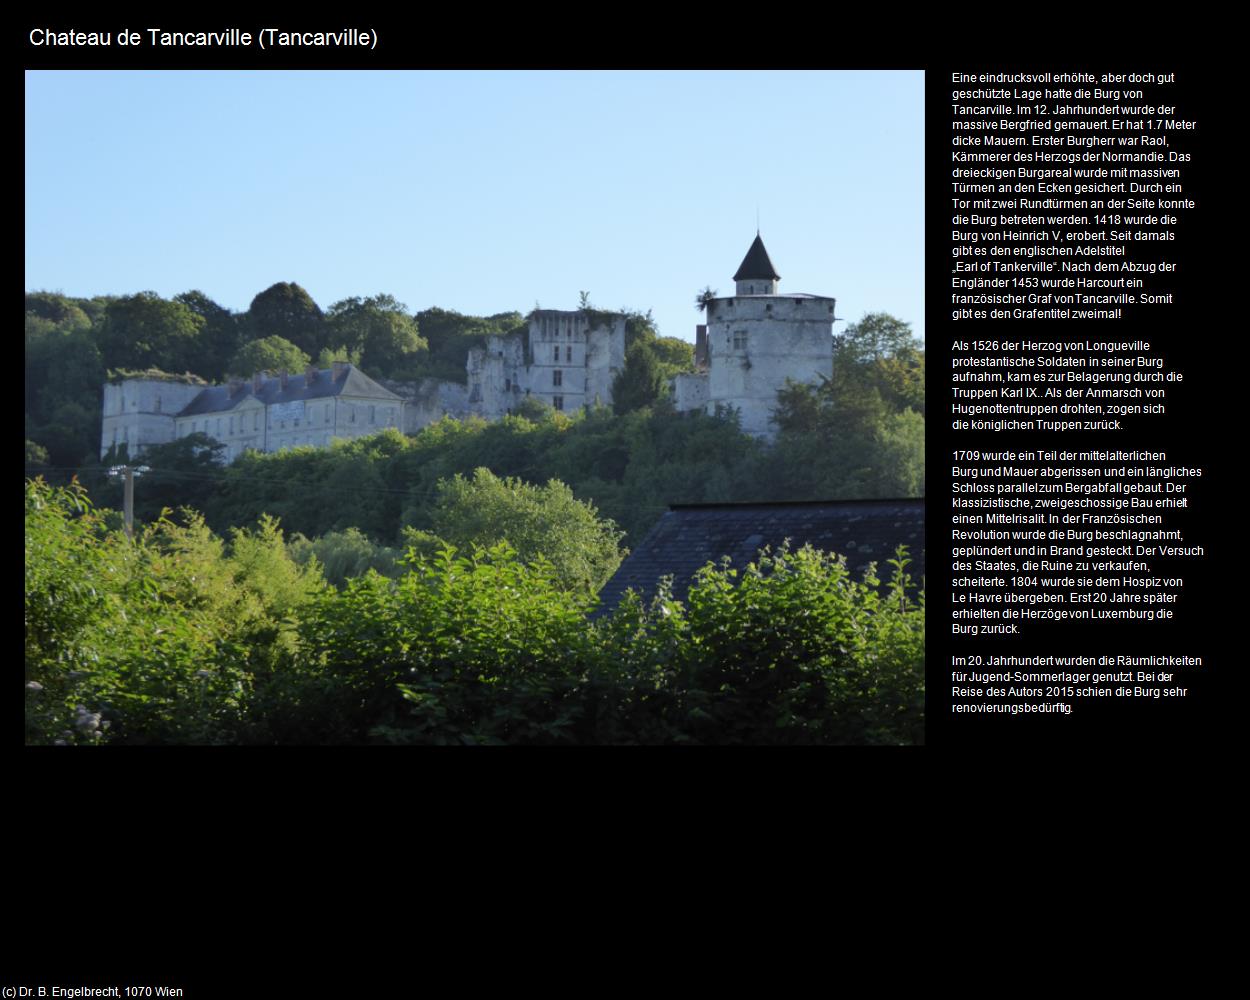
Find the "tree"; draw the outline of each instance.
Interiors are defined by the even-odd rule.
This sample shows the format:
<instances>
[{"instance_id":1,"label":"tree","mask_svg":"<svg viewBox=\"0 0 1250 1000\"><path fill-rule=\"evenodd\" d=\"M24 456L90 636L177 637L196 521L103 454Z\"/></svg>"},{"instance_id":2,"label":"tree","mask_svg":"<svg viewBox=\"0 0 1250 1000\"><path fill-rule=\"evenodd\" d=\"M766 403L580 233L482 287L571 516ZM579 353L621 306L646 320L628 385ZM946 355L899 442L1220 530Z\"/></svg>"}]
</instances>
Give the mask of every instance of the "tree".
<instances>
[{"instance_id":1,"label":"tree","mask_svg":"<svg viewBox=\"0 0 1250 1000\"><path fill-rule=\"evenodd\" d=\"M201 331L199 357L195 371L209 381L219 381L226 375L228 362L238 352L241 342L241 333L238 320L234 313L218 304L201 291L193 290L175 296L174 301L181 303L205 321Z\"/></svg>"},{"instance_id":2,"label":"tree","mask_svg":"<svg viewBox=\"0 0 1250 1000\"><path fill-rule=\"evenodd\" d=\"M272 336L278 336L294 344L308 356L316 356L322 348L329 345L326 335L324 315L321 309L306 291L296 283L279 282L260 293L253 299L244 319L248 339L262 339Z\"/></svg>"},{"instance_id":3,"label":"tree","mask_svg":"<svg viewBox=\"0 0 1250 1000\"><path fill-rule=\"evenodd\" d=\"M63 330L89 328L92 320L83 309L73 300L61 294L41 291L25 294L25 313L47 320Z\"/></svg>"},{"instance_id":4,"label":"tree","mask_svg":"<svg viewBox=\"0 0 1250 1000\"><path fill-rule=\"evenodd\" d=\"M696 308L701 312L705 311L709 303L717 297L717 291L713 289L708 285L696 295Z\"/></svg>"},{"instance_id":5,"label":"tree","mask_svg":"<svg viewBox=\"0 0 1250 1000\"><path fill-rule=\"evenodd\" d=\"M613 406L616 413L620 415L654 404L665 392L665 380L661 367L650 344L640 341L627 348L624 367L613 383Z\"/></svg>"},{"instance_id":6,"label":"tree","mask_svg":"<svg viewBox=\"0 0 1250 1000\"><path fill-rule=\"evenodd\" d=\"M241 377L248 377L256 372L301 371L310 363L310 357L293 344L280 336L271 336L261 339L248 342L234 356L227 367L228 373Z\"/></svg>"},{"instance_id":7,"label":"tree","mask_svg":"<svg viewBox=\"0 0 1250 1000\"><path fill-rule=\"evenodd\" d=\"M199 338L206 321L181 302L165 300L154 292L148 291L115 300L109 304L98 330L98 341L105 365L111 369L142 370L155 367L170 372L193 371L199 358Z\"/></svg>"},{"instance_id":8,"label":"tree","mask_svg":"<svg viewBox=\"0 0 1250 1000\"><path fill-rule=\"evenodd\" d=\"M330 307L327 317L327 333L330 341L361 352L361 364L379 374L388 375L414 355L428 349L426 341L419 335L417 321L407 314L405 305L385 293L368 298L355 297L339 301Z\"/></svg>"},{"instance_id":9,"label":"tree","mask_svg":"<svg viewBox=\"0 0 1250 1000\"><path fill-rule=\"evenodd\" d=\"M912 408L923 415L925 411L925 353L923 344L912 333L910 324L884 313L866 314L835 340L834 363L834 381L839 392L854 392L869 388L877 390L888 405L898 409Z\"/></svg>"},{"instance_id":10,"label":"tree","mask_svg":"<svg viewBox=\"0 0 1250 1000\"><path fill-rule=\"evenodd\" d=\"M599 518L593 505L576 499L568 486L553 478L545 487L532 486L514 478L500 479L487 468L478 468L471 479L458 475L438 483L438 498L433 515L434 534L459 547L490 547L506 540L525 561L541 556L552 562L563 588L594 593L613 574L623 557L619 544L622 534L613 521Z\"/></svg>"},{"instance_id":11,"label":"tree","mask_svg":"<svg viewBox=\"0 0 1250 1000\"><path fill-rule=\"evenodd\" d=\"M218 486L222 475L221 454L226 447L203 432L197 432L168 443L150 446L144 451L142 462L149 469L137 483L135 491L135 517L140 523L156 521L164 508L175 509L187 506L201 511ZM100 492L110 504L120 507L122 500L122 482L118 479L110 479ZM107 454L103 464L111 464L113 456Z\"/></svg>"}]
</instances>

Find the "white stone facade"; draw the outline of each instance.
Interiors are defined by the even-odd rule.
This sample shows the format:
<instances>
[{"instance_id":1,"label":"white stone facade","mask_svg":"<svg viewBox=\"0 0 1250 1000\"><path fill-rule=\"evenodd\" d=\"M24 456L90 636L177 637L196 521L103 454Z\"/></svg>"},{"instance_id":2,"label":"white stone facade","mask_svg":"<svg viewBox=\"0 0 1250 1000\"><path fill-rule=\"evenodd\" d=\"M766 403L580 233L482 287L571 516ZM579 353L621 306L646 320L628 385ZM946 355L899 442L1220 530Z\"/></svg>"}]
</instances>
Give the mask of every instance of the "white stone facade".
<instances>
[{"instance_id":1,"label":"white stone facade","mask_svg":"<svg viewBox=\"0 0 1250 1000\"><path fill-rule=\"evenodd\" d=\"M173 417L201 393L207 383L148 378L136 378L103 385L103 398L101 458L112 448L120 449L124 444L130 456L138 456L146 447L172 442L175 431Z\"/></svg>"},{"instance_id":2,"label":"white stone facade","mask_svg":"<svg viewBox=\"0 0 1250 1000\"><path fill-rule=\"evenodd\" d=\"M706 304L706 369L695 375L678 375L673 381L674 404L679 411L702 409L712 414L720 407L738 410L743 431L770 440L777 432L772 420L777 394L789 382L816 384L832 376L835 298L803 293L780 295L775 274L758 238L735 278L736 296L710 299Z\"/></svg>"},{"instance_id":3,"label":"white stone facade","mask_svg":"<svg viewBox=\"0 0 1250 1000\"><path fill-rule=\"evenodd\" d=\"M130 379L104 386L104 417L100 456L124 442L131 458L138 458L147 447L202 433L225 445L221 458L228 463L246 451L273 452L298 446L327 447L333 439L367 436L389 427L400 428L404 426L404 400L347 364L336 364L332 370L310 368L299 374L257 375L248 381L236 380L222 386L189 385L182 382L153 379Z\"/></svg>"},{"instance_id":4,"label":"white stone facade","mask_svg":"<svg viewBox=\"0 0 1250 1000\"><path fill-rule=\"evenodd\" d=\"M489 418L498 418L511 411L527 396L539 398L555 409L569 412L597 403L612 404L612 384L624 366L625 342L625 316L582 311L535 310L530 316L527 331L489 338L485 347L470 350L467 366L470 412Z\"/></svg>"}]
</instances>

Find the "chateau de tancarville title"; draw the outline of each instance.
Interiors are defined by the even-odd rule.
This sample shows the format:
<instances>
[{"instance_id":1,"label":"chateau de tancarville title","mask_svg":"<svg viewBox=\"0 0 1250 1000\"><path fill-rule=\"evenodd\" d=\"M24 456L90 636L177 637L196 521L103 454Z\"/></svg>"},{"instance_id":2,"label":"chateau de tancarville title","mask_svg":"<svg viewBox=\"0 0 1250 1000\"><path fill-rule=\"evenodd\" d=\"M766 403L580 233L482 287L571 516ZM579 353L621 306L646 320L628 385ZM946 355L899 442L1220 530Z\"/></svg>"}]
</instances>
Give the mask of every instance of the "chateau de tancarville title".
<instances>
[{"instance_id":1,"label":"chateau de tancarville title","mask_svg":"<svg viewBox=\"0 0 1250 1000\"><path fill-rule=\"evenodd\" d=\"M331 30L295 31L272 27L264 27L251 31L233 27L207 31L171 31L156 27L146 27L140 30L124 27L115 31L81 30L72 29L58 30L48 27L34 27L28 33L28 45L38 48L84 48L116 46L138 48L241 48L256 47L263 50L279 48L376 48L378 34L373 28L345 27Z\"/></svg>"}]
</instances>

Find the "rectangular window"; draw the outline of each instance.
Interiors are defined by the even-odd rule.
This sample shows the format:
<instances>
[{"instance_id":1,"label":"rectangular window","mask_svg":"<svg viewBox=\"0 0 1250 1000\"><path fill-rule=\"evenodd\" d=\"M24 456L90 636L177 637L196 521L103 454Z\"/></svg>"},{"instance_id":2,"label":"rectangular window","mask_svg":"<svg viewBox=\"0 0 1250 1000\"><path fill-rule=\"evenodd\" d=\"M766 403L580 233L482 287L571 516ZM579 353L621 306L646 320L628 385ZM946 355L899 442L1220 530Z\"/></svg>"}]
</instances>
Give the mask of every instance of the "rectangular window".
<instances>
[{"instance_id":1,"label":"rectangular window","mask_svg":"<svg viewBox=\"0 0 1250 1000\"><path fill-rule=\"evenodd\" d=\"M571 364L572 360L572 345L568 345L566 348L566 362Z\"/></svg>"},{"instance_id":2,"label":"rectangular window","mask_svg":"<svg viewBox=\"0 0 1250 1000\"><path fill-rule=\"evenodd\" d=\"M558 369L553 371L552 380L553 386L562 386L562 371Z\"/></svg>"},{"instance_id":3,"label":"rectangular window","mask_svg":"<svg viewBox=\"0 0 1250 1000\"><path fill-rule=\"evenodd\" d=\"M330 421L330 405L326 404L324 408L324 422L328 424Z\"/></svg>"},{"instance_id":4,"label":"rectangular window","mask_svg":"<svg viewBox=\"0 0 1250 1000\"><path fill-rule=\"evenodd\" d=\"M747 332L744 330L736 330L733 335L733 348L736 350L743 350L747 348Z\"/></svg>"},{"instance_id":5,"label":"rectangular window","mask_svg":"<svg viewBox=\"0 0 1250 1000\"><path fill-rule=\"evenodd\" d=\"M260 430L260 411L258 410L254 415L254 430Z\"/></svg>"},{"instance_id":6,"label":"rectangular window","mask_svg":"<svg viewBox=\"0 0 1250 1000\"><path fill-rule=\"evenodd\" d=\"M234 416L232 415L229 419L229 432L232 436L234 433Z\"/></svg>"},{"instance_id":7,"label":"rectangular window","mask_svg":"<svg viewBox=\"0 0 1250 1000\"><path fill-rule=\"evenodd\" d=\"M553 360L557 362L560 360L560 348L558 344L554 346L554 355Z\"/></svg>"},{"instance_id":8,"label":"rectangular window","mask_svg":"<svg viewBox=\"0 0 1250 1000\"><path fill-rule=\"evenodd\" d=\"M557 395L553 397L553 405L554 409L562 411L564 401L562 395Z\"/></svg>"},{"instance_id":9,"label":"rectangular window","mask_svg":"<svg viewBox=\"0 0 1250 1000\"><path fill-rule=\"evenodd\" d=\"M376 409L375 405L371 405L369 409L369 424L375 424Z\"/></svg>"}]
</instances>

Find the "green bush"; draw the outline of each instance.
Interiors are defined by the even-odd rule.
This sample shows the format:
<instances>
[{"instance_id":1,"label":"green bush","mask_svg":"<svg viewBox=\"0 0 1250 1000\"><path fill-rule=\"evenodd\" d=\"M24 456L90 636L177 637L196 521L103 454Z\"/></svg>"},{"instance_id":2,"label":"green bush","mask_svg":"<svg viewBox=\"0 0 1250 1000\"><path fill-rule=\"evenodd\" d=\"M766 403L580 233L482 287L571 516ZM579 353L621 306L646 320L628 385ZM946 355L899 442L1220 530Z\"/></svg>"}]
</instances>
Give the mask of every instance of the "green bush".
<instances>
[{"instance_id":1,"label":"green bush","mask_svg":"<svg viewBox=\"0 0 1250 1000\"><path fill-rule=\"evenodd\" d=\"M60 490L35 479L26 486L26 739L28 743L786 744L917 743L924 741L924 596L916 593L901 550L886 586L870 573L856 582L836 556L811 549L765 551L741 573L724 564L701 569L683 607L664 586L648 606L630 593L612 615L588 621L595 600L586 587L569 587L556 566L539 552L523 558L508 543L459 549L418 533L392 580L369 568L336 590L325 583L313 551L301 566L272 518L222 540L190 511L178 523L166 514L127 541L112 512L93 510L80 486Z\"/></svg>"}]
</instances>

